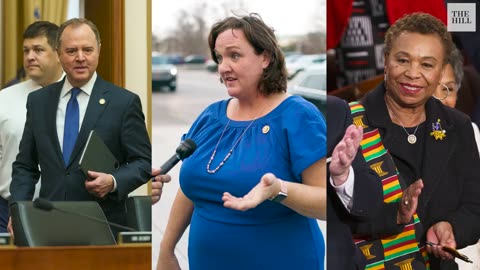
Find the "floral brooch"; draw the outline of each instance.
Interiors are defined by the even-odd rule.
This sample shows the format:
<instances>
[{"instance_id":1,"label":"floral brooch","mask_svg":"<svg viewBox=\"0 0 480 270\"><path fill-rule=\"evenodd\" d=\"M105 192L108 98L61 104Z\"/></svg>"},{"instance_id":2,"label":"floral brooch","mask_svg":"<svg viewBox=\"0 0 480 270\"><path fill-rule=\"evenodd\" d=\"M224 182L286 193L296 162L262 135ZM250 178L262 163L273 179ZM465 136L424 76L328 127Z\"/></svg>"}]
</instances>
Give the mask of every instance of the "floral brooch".
<instances>
[{"instance_id":1,"label":"floral brooch","mask_svg":"<svg viewBox=\"0 0 480 270\"><path fill-rule=\"evenodd\" d=\"M436 140L444 140L442 139L446 137L446 130L443 129L440 122L442 121L439 119L437 119L437 122L433 123L432 124L432 131L430 134L431 137L432 135L435 139Z\"/></svg>"}]
</instances>

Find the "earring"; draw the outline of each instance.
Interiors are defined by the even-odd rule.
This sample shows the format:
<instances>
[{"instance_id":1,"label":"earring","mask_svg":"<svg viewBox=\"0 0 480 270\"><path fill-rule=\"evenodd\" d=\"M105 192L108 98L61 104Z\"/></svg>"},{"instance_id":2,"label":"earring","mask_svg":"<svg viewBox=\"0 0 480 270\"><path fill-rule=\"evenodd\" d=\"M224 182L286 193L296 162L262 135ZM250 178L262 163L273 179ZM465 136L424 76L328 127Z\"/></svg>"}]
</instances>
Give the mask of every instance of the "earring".
<instances>
[{"instance_id":1,"label":"earring","mask_svg":"<svg viewBox=\"0 0 480 270\"><path fill-rule=\"evenodd\" d=\"M445 99L449 96L450 90L445 84L440 84L441 86L447 90L447 91L446 95L442 98L440 98L436 97L433 93L432 96L433 97L438 100L440 100L440 101Z\"/></svg>"},{"instance_id":2,"label":"earring","mask_svg":"<svg viewBox=\"0 0 480 270\"><path fill-rule=\"evenodd\" d=\"M388 80L387 79L387 73L384 73L384 81Z\"/></svg>"}]
</instances>

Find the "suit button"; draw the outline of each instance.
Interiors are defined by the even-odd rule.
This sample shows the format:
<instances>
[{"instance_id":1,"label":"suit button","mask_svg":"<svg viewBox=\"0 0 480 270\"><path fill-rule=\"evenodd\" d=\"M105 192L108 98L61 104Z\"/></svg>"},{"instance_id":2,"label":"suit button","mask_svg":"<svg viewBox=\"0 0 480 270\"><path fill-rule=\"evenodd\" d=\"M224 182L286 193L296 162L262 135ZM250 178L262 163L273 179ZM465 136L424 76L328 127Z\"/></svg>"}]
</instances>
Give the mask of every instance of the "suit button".
<instances>
[{"instance_id":1,"label":"suit button","mask_svg":"<svg viewBox=\"0 0 480 270\"><path fill-rule=\"evenodd\" d=\"M65 175L70 176L70 172L66 172L68 173Z\"/></svg>"}]
</instances>

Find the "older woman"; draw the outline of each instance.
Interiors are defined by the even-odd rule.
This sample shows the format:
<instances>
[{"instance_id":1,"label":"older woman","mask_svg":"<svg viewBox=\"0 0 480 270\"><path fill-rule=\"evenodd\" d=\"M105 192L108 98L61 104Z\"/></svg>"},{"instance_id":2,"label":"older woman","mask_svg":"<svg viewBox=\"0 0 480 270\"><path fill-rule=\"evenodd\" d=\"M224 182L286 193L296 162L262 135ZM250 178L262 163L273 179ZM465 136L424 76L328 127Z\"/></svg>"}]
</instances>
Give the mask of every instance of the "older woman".
<instances>
[{"instance_id":1,"label":"older woman","mask_svg":"<svg viewBox=\"0 0 480 270\"><path fill-rule=\"evenodd\" d=\"M434 97L440 100L444 104L452 108L455 108L457 101L458 96L458 92L461 86L464 77L463 62L463 57L460 51L455 48L450 55L448 63L445 68L445 71L439 84L434 94ZM474 131L475 139L477 145L477 149L480 145L480 132L478 126L472 121L472 126Z\"/></svg>"},{"instance_id":2,"label":"older woman","mask_svg":"<svg viewBox=\"0 0 480 270\"><path fill-rule=\"evenodd\" d=\"M380 144L368 145L368 140L363 142L364 156L377 150L381 151L380 145L385 148L379 162L394 160L393 175L384 181L384 201L388 202L380 218L376 222L364 225L362 232L372 235L381 231L384 237L369 239L362 238L357 241L367 259L367 268L382 267L386 269L426 269L430 263L431 269L458 269L451 255L442 250L441 246L457 248L476 243L480 232L480 180L480 162L470 121L465 115L445 106L432 96L444 73L446 64L452 48L451 38L444 24L429 14L415 13L403 17L390 27L385 36L385 82L365 96L357 108L352 107L352 111L359 112L357 122L365 124L365 138L377 132ZM399 217L401 213L413 213L416 209L416 214L412 220L407 221ZM382 163L377 163L377 174L390 173ZM431 255L427 256L424 248L427 240L430 244L426 249Z\"/></svg>"},{"instance_id":3,"label":"older woman","mask_svg":"<svg viewBox=\"0 0 480 270\"><path fill-rule=\"evenodd\" d=\"M452 108L455 108L457 102L458 92L461 86L464 75L463 64L463 58L461 53L458 49L454 48L450 56L440 83L437 87L434 97L441 100L442 103ZM461 253L473 258L478 257L478 252L480 249L480 242L473 246L470 246L460 250ZM480 145L480 134L478 126L473 121L472 123L473 129L477 146L478 149ZM473 269L478 266L480 262L477 262L477 265L469 265L464 262L459 262L461 269L466 269L469 267L468 269Z\"/></svg>"},{"instance_id":4,"label":"older woman","mask_svg":"<svg viewBox=\"0 0 480 270\"><path fill-rule=\"evenodd\" d=\"M218 63L221 80L232 98L212 104L198 117L184 138L193 139L198 146L196 152L184 161L180 174L180 189L177 194L160 248L158 269L178 269L178 263L174 254L175 245L189 224L189 269L324 269L324 241L315 218L324 219L326 210L326 138L326 128L324 119L318 109L301 97L287 95L286 90L286 74L284 58L272 30L256 14L240 18L230 17L217 23L212 27L209 37L209 44L213 60Z\"/></svg>"},{"instance_id":5,"label":"older woman","mask_svg":"<svg viewBox=\"0 0 480 270\"><path fill-rule=\"evenodd\" d=\"M460 87L464 76L463 65L463 57L460 51L455 47L452 50L452 51L447 60L448 61L446 65L440 81L434 93L433 94L435 98L439 100L444 104L454 109L456 104L458 95L458 91Z\"/></svg>"}]
</instances>

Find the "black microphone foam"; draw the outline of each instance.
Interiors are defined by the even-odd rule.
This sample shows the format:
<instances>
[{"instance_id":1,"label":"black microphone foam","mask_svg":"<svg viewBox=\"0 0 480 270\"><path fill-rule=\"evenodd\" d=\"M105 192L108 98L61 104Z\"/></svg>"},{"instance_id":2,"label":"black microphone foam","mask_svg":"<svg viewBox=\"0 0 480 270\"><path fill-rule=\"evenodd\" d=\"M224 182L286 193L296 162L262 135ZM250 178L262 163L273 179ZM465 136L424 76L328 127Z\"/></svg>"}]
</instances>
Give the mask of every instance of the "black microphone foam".
<instances>
[{"instance_id":1,"label":"black microphone foam","mask_svg":"<svg viewBox=\"0 0 480 270\"><path fill-rule=\"evenodd\" d=\"M166 162L160 167L161 171L161 174L165 174L173 168L179 161L184 159L188 157L193 154L197 147L196 143L192 140L191 139L187 139L183 141L182 141L176 150L176 154L175 154Z\"/></svg>"},{"instance_id":2,"label":"black microphone foam","mask_svg":"<svg viewBox=\"0 0 480 270\"><path fill-rule=\"evenodd\" d=\"M38 208L39 209L47 211L56 210L60 212L72 215L79 216L98 222L110 225L111 226L122 229L128 231L136 231L136 230L130 227L124 226L116 223L110 222L107 220L100 219L96 217L81 213L62 209L55 207L53 203L45 199L41 198L36 198L33 202L34 207Z\"/></svg>"},{"instance_id":3,"label":"black microphone foam","mask_svg":"<svg viewBox=\"0 0 480 270\"><path fill-rule=\"evenodd\" d=\"M33 204L36 208L47 211L52 211L50 210L54 209L54 205L49 201L45 199L41 198L38 198L33 201Z\"/></svg>"}]
</instances>

